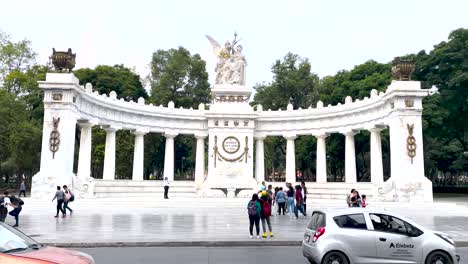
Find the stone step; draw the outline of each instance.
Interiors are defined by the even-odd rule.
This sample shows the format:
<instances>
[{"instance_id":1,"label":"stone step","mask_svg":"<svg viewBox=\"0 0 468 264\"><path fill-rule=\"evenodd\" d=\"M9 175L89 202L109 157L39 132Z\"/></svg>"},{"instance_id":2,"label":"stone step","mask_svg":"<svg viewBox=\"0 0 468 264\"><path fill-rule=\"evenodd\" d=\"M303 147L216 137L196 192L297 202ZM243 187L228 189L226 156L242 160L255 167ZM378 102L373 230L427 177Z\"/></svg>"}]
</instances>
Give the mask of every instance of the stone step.
<instances>
[{"instance_id":1,"label":"stone step","mask_svg":"<svg viewBox=\"0 0 468 264\"><path fill-rule=\"evenodd\" d=\"M162 187L144 186L96 186L95 188L95 192L142 192L146 193L157 192L164 192L164 188L161 186ZM177 187L171 186L169 190L172 192L196 192L196 191L195 187Z\"/></svg>"},{"instance_id":2,"label":"stone step","mask_svg":"<svg viewBox=\"0 0 468 264\"><path fill-rule=\"evenodd\" d=\"M158 193L158 192L147 193L137 192L130 192L126 193L122 192L96 192L95 194L96 198L112 198L116 197L133 198L146 198L161 197L163 196L163 192ZM197 196L196 192L169 192L169 197L178 197L189 198L193 198L197 197Z\"/></svg>"},{"instance_id":3,"label":"stone step","mask_svg":"<svg viewBox=\"0 0 468 264\"><path fill-rule=\"evenodd\" d=\"M149 181L142 181L122 180L95 180L95 186L128 186L155 187L163 187L163 182L161 181L147 180ZM172 187L179 187L188 186L193 187L195 186L195 182L191 181L174 181L170 183L171 188Z\"/></svg>"}]
</instances>

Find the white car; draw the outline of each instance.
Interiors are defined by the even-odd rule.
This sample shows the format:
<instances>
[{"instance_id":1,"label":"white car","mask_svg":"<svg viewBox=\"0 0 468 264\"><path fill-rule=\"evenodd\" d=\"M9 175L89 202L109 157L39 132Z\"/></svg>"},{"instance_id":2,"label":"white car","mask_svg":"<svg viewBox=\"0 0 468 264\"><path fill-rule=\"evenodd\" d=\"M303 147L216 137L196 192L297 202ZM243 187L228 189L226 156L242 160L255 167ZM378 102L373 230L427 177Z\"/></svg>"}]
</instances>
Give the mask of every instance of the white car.
<instances>
[{"instance_id":1,"label":"white car","mask_svg":"<svg viewBox=\"0 0 468 264\"><path fill-rule=\"evenodd\" d=\"M344 209L316 210L312 213L312 218L306 229L302 246L303 255L313 264L356 264L360 263L377 264L387 264L391 263L398 264L409 263L432 264L453 264L460 263L460 257L456 253L455 243L450 237L444 234L428 230L405 218L385 210L378 210L362 208L348 208Z\"/></svg>"}]
</instances>

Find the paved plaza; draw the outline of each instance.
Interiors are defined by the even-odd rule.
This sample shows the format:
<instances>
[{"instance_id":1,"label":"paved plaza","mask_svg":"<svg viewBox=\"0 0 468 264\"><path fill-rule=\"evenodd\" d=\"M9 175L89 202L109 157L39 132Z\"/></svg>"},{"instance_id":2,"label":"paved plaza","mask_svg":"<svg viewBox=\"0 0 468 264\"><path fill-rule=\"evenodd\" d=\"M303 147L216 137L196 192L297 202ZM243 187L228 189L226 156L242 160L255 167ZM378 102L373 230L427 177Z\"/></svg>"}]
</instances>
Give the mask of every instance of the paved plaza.
<instances>
[{"instance_id":1,"label":"paved plaza","mask_svg":"<svg viewBox=\"0 0 468 264\"><path fill-rule=\"evenodd\" d=\"M109 198L77 200L69 205L75 210L72 217L54 219L56 203L49 200L34 200L26 197L20 221L20 229L40 242L70 247L91 246L116 246L120 245L149 246L185 246L257 245L263 243L270 245L297 245L301 240L309 217L292 218L288 216L272 216L272 224L275 237L260 240L248 238L248 219L246 209L247 199L235 198L231 199L197 198L175 198L167 200L154 198L149 199L135 198ZM428 228L449 233L460 245L468 246L468 204L465 199L454 199L445 198L439 202L428 204L370 204L376 207L384 207L401 214ZM315 208L331 207L317 204L308 204L309 213ZM13 218L8 218L7 223L13 224Z\"/></svg>"}]
</instances>

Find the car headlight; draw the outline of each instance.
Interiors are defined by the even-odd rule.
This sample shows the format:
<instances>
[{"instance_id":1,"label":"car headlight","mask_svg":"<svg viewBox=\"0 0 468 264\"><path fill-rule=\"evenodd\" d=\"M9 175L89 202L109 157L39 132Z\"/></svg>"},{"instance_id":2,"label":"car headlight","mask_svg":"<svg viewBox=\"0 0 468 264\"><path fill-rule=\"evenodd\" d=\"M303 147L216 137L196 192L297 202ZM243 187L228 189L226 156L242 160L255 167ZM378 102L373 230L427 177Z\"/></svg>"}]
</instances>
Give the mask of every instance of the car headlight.
<instances>
[{"instance_id":1,"label":"car headlight","mask_svg":"<svg viewBox=\"0 0 468 264\"><path fill-rule=\"evenodd\" d=\"M450 244L454 246L455 246L455 243L453 239L449 236L444 234L436 233L435 233L436 235L444 240Z\"/></svg>"}]
</instances>

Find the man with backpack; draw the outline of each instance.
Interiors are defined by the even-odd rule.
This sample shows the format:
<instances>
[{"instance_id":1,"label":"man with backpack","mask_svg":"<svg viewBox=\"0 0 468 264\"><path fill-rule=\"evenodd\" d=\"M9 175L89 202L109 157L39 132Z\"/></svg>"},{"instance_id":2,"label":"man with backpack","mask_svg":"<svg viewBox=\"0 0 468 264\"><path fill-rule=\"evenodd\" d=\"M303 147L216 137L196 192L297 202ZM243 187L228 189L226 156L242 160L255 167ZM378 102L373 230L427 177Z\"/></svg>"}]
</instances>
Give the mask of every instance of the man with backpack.
<instances>
[{"instance_id":1,"label":"man with backpack","mask_svg":"<svg viewBox=\"0 0 468 264\"><path fill-rule=\"evenodd\" d=\"M5 191L4 196L3 195L0 199L0 222L5 222L6 217L8 214L7 204L11 203L10 202L10 200L8 197L8 192L6 192Z\"/></svg>"},{"instance_id":2,"label":"man with backpack","mask_svg":"<svg viewBox=\"0 0 468 264\"><path fill-rule=\"evenodd\" d=\"M261 198L261 219L263 232L262 237L265 238L267 237L266 228L266 224L268 225L268 229L270 233L270 237L273 237L273 234L270 221L271 211L271 204L269 200L269 196L267 192L263 190Z\"/></svg>"},{"instance_id":3,"label":"man with backpack","mask_svg":"<svg viewBox=\"0 0 468 264\"><path fill-rule=\"evenodd\" d=\"M2 205L5 209L0 209L4 212L2 212L0 217L1 217L2 222L4 222L6 217L5 210L7 211L8 210L8 206L14 209L8 213L15 218L15 225L12 227L18 227L19 223L19 215L22 209L22 205L24 205L24 202L19 198L15 198L17 197L13 196L10 197L8 192L5 192L4 195Z\"/></svg>"},{"instance_id":4,"label":"man with backpack","mask_svg":"<svg viewBox=\"0 0 468 264\"><path fill-rule=\"evenodd\" d=\"M247 206L248 213L249 217L249 221L250 225L249 224L250 237L252 240L253 236L253 229L254 223L256 228L257 238L261 238L259 236L260 231L259 224L261 212L261 205L259 201L258 194L254 193L251 200L249 202Z\"/></svg>"}]
</instances>

